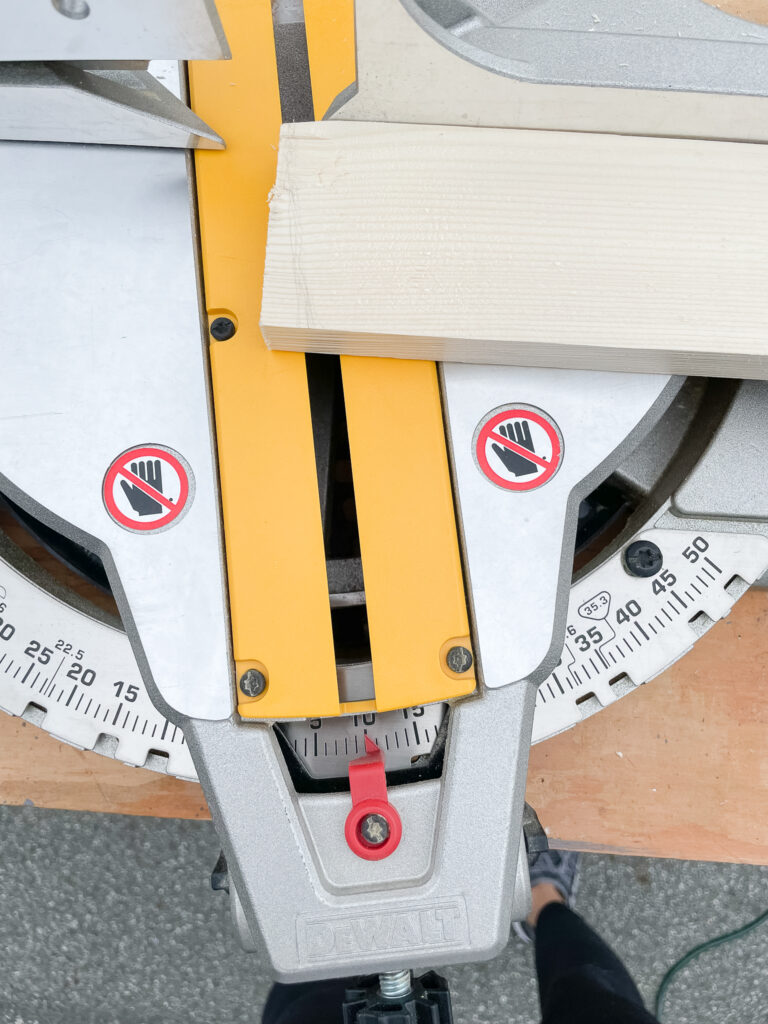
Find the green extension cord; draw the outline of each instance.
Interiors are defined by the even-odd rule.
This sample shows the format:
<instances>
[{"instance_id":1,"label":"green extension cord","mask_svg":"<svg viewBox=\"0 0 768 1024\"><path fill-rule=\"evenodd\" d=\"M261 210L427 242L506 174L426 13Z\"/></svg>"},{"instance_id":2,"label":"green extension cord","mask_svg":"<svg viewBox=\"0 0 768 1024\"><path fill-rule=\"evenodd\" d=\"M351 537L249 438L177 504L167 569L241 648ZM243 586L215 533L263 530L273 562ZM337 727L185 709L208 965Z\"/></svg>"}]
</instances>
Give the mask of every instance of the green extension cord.
<instances>
[{"instance_id":1,"label":"green extension cord","mask_svg":"<svg viewBox=\"0 0 768 1024\"><path fill-rule=\"evenodd\" d=\"M671 966L664 976L657 990L655 998L654 1011L657 1018L661 1023L664 1005L668 989L677 974L683 970L703 953L716 948L733 940L741 938L768 920L768 909L748 923L734 930L704 942L693 948Z\"/></svg>"}]
</instances>

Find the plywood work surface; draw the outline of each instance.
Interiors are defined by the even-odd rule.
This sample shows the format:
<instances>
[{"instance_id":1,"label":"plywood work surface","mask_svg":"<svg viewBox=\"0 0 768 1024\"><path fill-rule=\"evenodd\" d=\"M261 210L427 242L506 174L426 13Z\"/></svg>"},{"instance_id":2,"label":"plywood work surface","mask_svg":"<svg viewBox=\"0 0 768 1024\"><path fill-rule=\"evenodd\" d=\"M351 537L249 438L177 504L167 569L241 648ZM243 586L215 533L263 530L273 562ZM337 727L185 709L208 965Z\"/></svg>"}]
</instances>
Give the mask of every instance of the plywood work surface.
<instances>
[{"instance_id":1,"label":"plywood work surface","mask_svg":"<svg viewBox=\"0 0 768 1024\"><path fill-rule=\"evenodd\" d=\"M768 864L768 593L754 590L685 657L658 679L571 730L536 746L531 753L528 793L555 845L640 855ZM99 755L74 750L30 725L0 714L0 803L167 817L208 818L208 812L199 785L124 766Z\"/></svg>"},{"instance_id":2,"label":"plywood work surface","mask_svg":"<svg viewBox=\"0 0 768 1024\"><path fill-rule=\"evenodd\" d=\"M768 379L768 290L764 285L764 255L768 248L768 147L756 144L567 132L333 121L282 125L276 185L272 192L261 320L262 335L272 348L362 355Z\"/></svg>"},{"instance_id":3,"label":"plywood work surface","mask_svg":"<svg viewBox=\"0 0 768 1024\"><path fill-rule=\"evenodd\" d=\"M728 14L764 25L768 25L768 0L705 0L705 2Z\"/></svg>"}]
</instances>

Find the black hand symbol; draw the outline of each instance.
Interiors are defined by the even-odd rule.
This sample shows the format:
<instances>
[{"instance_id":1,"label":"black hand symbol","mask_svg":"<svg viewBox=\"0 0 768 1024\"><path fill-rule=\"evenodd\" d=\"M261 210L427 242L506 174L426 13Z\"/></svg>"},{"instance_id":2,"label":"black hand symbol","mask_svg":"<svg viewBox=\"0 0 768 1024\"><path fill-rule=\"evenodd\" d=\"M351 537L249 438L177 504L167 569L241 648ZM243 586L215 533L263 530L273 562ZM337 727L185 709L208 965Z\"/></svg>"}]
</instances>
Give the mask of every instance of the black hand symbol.
<instances>
[{"instance_id":1,"label":"black hand symbol","mask_svg":"<svg viewBox=\"0 0 768 1024\"><path fill-rule=\"evenodd\" d=\"M121 481L121 486L134 511L141 516L157 514L163 511L163 505L135 484L129 484L125 481ZM130 471L162 494L162 465L159 459L153 461L142 461L138 463L131 463Z\"/></svg>"},{"instance_id":2,"label":"black hand symbol","mask_svg":"<svg viewBox=\"0 0 768 1024\"><path fill-rule=\"evenodd\" d=\"M536 464L517 453L498 444L494 443L492 447L494 452L501 460L507 470L517 476L529 475L537 471L538 467ZM503 424L498 428L500 434L529 451L534 452L534 446L531 435L529 422L526 420L519 422Z\"/></svg>"}]
</instances>

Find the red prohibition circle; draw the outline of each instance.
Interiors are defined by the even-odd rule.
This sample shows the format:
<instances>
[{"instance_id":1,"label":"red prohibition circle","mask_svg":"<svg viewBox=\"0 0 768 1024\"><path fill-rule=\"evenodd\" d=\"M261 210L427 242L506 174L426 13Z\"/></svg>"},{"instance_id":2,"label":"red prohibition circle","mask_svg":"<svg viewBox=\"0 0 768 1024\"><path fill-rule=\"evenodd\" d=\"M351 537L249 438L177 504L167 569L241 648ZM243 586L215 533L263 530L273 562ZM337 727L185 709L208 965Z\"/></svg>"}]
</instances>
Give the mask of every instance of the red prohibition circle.
<instances>
[{"instance_id":1,"label":"red prohibition circle","mask_svg":"<svg viewBox=\"0 0 768 1024\"><path fill-rule=\"evenodd\" d=\"M496 485L505 489L518 492L534 490L548 482L557 472L562 461L563 447L560 433L554 423L542 413L526 407L509 407L491 416L479 429L475 443L475 454L478 465L485 476ZM533 479L525 481L513 481L502 476L493 469L488 460L486 452L487 443L496 427L503 422L514 418L526 419L535 423L543 429L549 438L552 450L551 458L543 471ZM532 461L542 462L536 459L535 453L529 453L534 456Z\"/></svg>"},{"instance_id":2,"label":"red prohibition circle","mask_svg":"<svg viewBox=\"0 0 768 1024\"><path fill-rule=\"evenodd\" d=\"M103 482L103 498L105 506L113 520L128 530L140 532L158 531L168 526L179 518L186 509L190 492L190 472L180 457L167 448L156 446L141 446L125 451L114 460L108 469ZM179 482L179 494L177 500L172 503L152 487L152 497L160 503L169 506L165 514L157 519L142 522L139 518L133 518L121 510L115 501L114 492L118 482L118 477L128 473L127 464L141 459L158 459L171 467L178 476ZM138 486L140 482L131 474L126 478L134 482Z\"/></svg>"},{"instance_id":3,"label":"red prohibition circle","mask_svg":"<svg viewBox=\"0 0 768 1024\"><path fill-rule=\"evenodd\" d=\"M402 824L397 810L388 802L370 798L354 805L345 822L345 838L351 850L360 858L372 861L384 859L396 850L402 836ZM369 844L361 835L360 828L362 821L370 814L378 814L386 820L390 830L388 838L382 843L376 846Z\"/></svg>"}]
</instances>

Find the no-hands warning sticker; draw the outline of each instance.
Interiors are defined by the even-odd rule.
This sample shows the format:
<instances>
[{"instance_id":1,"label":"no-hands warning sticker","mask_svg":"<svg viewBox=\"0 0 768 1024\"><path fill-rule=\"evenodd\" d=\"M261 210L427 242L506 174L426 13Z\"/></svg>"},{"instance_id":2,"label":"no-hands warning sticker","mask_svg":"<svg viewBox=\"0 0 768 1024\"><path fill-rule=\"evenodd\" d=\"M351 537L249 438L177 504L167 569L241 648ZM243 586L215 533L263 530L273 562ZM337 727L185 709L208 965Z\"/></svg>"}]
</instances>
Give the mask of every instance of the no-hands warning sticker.
<instances>
[{"instance_id":1,"label":"no-hands warning sticker","mask_svg":"<svg viewBox=\"0 0 768 1024\"><path fill-rule=\"evenodd\" d=\"M191 468L178 453L159 445L130 448L114 460L106 473L103 486L103 497L106 508L113 520L127 530L138 532L160 531L178 521L192 503L194 484Z\"/></svg>"},{"instance_id":2,"label":"no-hands warning sticker","mask_svg":"<svg viewBox=\"0 0 768 1024\"><path fill-rule=\"evenodd\" d=\"M510 491L529 491L544 485L556 474L562 462L564 449L562 435L554 420L541 409L520 404L500 407L491 411L479 423L473 438L473 450L476 463L484 476L497 486Z\"/></svg>"}]
</instances>

